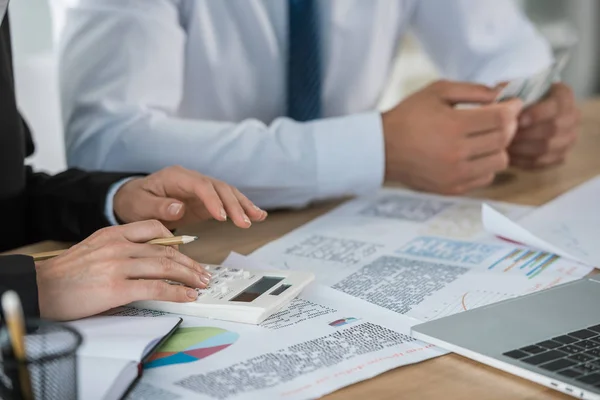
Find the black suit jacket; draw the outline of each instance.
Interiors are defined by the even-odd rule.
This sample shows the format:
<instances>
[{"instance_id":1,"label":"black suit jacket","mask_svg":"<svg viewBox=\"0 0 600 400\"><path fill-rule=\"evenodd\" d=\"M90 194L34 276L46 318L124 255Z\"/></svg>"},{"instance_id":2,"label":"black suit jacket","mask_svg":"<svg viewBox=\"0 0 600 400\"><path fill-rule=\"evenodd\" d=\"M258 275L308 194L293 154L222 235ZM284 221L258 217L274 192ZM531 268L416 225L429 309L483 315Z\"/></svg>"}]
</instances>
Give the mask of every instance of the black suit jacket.
<instances>
[{"instance_id":1,"label":"black suit jacket","mask_svg":"<svg viewBox=\"0 0 600 400\"><path fill-rule=\"evenodd\" d=\"M34 147L31 135L27 126L17 109L15 95L9 23L7 15L0 28L0 251L43 240L78 241L102 227L108 225L104 212L106 194L113 183L131 174L92 172L71 169L54 176L35 172L25 164L25 158L33 153ZM31 257L0 257L0 293L3 288L12 288L19 291L26 310L34 313L37 309L37 289L35 277L35 267Z\"/></svg>"}]
</instances>

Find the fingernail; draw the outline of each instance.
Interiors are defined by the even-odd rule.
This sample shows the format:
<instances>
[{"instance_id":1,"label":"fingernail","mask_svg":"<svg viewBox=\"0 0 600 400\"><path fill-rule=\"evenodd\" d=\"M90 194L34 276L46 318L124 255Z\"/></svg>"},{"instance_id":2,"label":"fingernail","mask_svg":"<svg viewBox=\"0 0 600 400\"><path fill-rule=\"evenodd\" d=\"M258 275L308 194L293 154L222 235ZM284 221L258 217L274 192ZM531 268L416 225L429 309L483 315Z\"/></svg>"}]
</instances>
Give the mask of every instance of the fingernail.
<instances>
[{"instance_id":1,"label":"fingernail","mask_svg":"<svg viewBox=\"0 0 600 400\"><path fill-rule=\"evenodd\" d=\"M263 210L259 207L255 205L253 206L255 210L262 212L266 212Z\"/></svg>"},{"instance_id":2,"label":"fingernail","mask_svg":"<svg viewBox=\"0 0 600 400\"><path fill-rule=\"evenodd\" d=\"M249 226L251 226L251 222L247 215L244 215L243 218L244 222Z\"/></svg>"},{"instance_id":3,"label":"fingernail","mask_svg":"<svg viewBox=\"0 0 600 400\"><path fill-rule=\"evenodd\" d=\"M531 125L532 121L531 122L531 117L528 115L523 115L520 119L520 127L525 128Z\"/></svg>"},{"instance_id":4,"label":"fingernail","mask_svg":"<svg viewBox=\"0 0 600 400\"><path fill-rule=\"evenodd\" d=\"M197 299L198 295L198 293L193 289L187 289L186 291L186 295L191 299Z\"/></svg>"},{"instance_id":5,"label":"fingernail","mask_svg":"<svg viewBox=\"0 0 600 400\"><path fill-rule=\"evenodd\" d=\"M200 279L203 283L208 284L210 281L210 276L206 275L200 275Z\"/></svg>"},{"instance_id":6,"label":"fingernail","mask_svg":"<svg viewBox=\"0 0 600 400\"><path fill-rule=\"evenodd\" d=\"M180 203L173 203L168 207L168 211L170 214L175 216L178 215L181 210L182 206L182 204Z\"/></svg>"},{"instance_id":7,"label":"fingernail","mask_svg":"<svg viewBox=\"0 0 600 400\"><path fill-rule=\"evenodd\" d=\"M224 209L221 209L220 214L221 217L224 221L227 220L227 215Z\"/></svg>"}]
</instances>

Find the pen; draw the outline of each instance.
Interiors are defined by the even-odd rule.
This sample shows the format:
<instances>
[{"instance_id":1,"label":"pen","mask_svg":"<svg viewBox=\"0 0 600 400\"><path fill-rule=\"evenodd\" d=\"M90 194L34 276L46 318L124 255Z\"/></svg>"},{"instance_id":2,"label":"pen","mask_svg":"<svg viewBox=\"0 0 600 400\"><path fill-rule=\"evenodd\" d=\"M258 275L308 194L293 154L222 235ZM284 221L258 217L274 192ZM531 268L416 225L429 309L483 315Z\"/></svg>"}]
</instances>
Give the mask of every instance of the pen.
<instances>
[{"instance_id":1,"label":"pen","mask_svg":"<svg viewBox=\"0 0 600 400\"><path fill-rule=\"evenodd\" d=\"M167 246L188 244L198 239L197 236L185 236L177 236L164 238L160 238L154 239L146 243L151 244ZM40 253L36 253L31 255L34 259L34 261L41 261L46 260L60 255L67 250L58 250L56 251L52 251Z\"/></svg>"},{"instance_id":2,"label":"pen","mask_svg":"<svg viewBox=\"0 0 600 400\"><path fill-rule=\"evenodd\" d=\"M6 325L9 333L10 341L13 353L18 365L18 374L21 390L21 394L24 400L33 400L33 394L29 372L26 363L26 353L24 337L25 331L25 326L24 322L23 311L19 297L16 292L11 290L4 293L1 300Z\"/></svg>"}]
</instances>

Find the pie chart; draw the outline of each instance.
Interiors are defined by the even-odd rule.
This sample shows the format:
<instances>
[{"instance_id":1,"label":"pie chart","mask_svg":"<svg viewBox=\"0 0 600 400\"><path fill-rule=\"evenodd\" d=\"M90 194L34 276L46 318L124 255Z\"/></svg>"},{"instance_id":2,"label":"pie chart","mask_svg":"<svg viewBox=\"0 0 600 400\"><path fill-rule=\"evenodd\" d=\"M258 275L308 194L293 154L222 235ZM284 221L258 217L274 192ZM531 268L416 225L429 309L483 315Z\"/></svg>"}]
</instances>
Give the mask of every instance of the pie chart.
<instances>
[{"instance_id":1,"label":"pie chart","mask_svg":"<svg viewBox=\"0 0 600 400\"><path fill-rule=\"evenodd\" d=\"M211 327L185 327L177 330L170 339L157 350L144 365L145 369L160 367L170 365L194 362L215 354L225 349L235 343L239 337L238 333L231 332L221 328Z\"/></svg>"}]
</instances>

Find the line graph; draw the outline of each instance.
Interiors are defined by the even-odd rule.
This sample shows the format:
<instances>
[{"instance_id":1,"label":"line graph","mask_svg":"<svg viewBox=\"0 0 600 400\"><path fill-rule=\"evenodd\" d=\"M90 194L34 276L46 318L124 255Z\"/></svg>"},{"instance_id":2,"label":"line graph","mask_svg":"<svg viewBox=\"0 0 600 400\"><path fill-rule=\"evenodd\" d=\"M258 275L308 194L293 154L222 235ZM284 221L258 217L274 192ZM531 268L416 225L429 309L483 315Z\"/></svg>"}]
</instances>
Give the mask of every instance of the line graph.
<instances>
[{"instance_id":1,"label":"line graph","mask_svg":"<svg viewBox=\"0 0 600 400\"><path fill-rule=\"evenodd\" d=\"M453 296L444 301L441 301L433 307L428 307L427 312L422 315L418 315L419 311L415 309L415 313L408 313L412 316L424 320L431 320L444 317L498 302L507 299L517 296L515 294L482 290L467 291Z\"/></svg>"}]
</instances>

